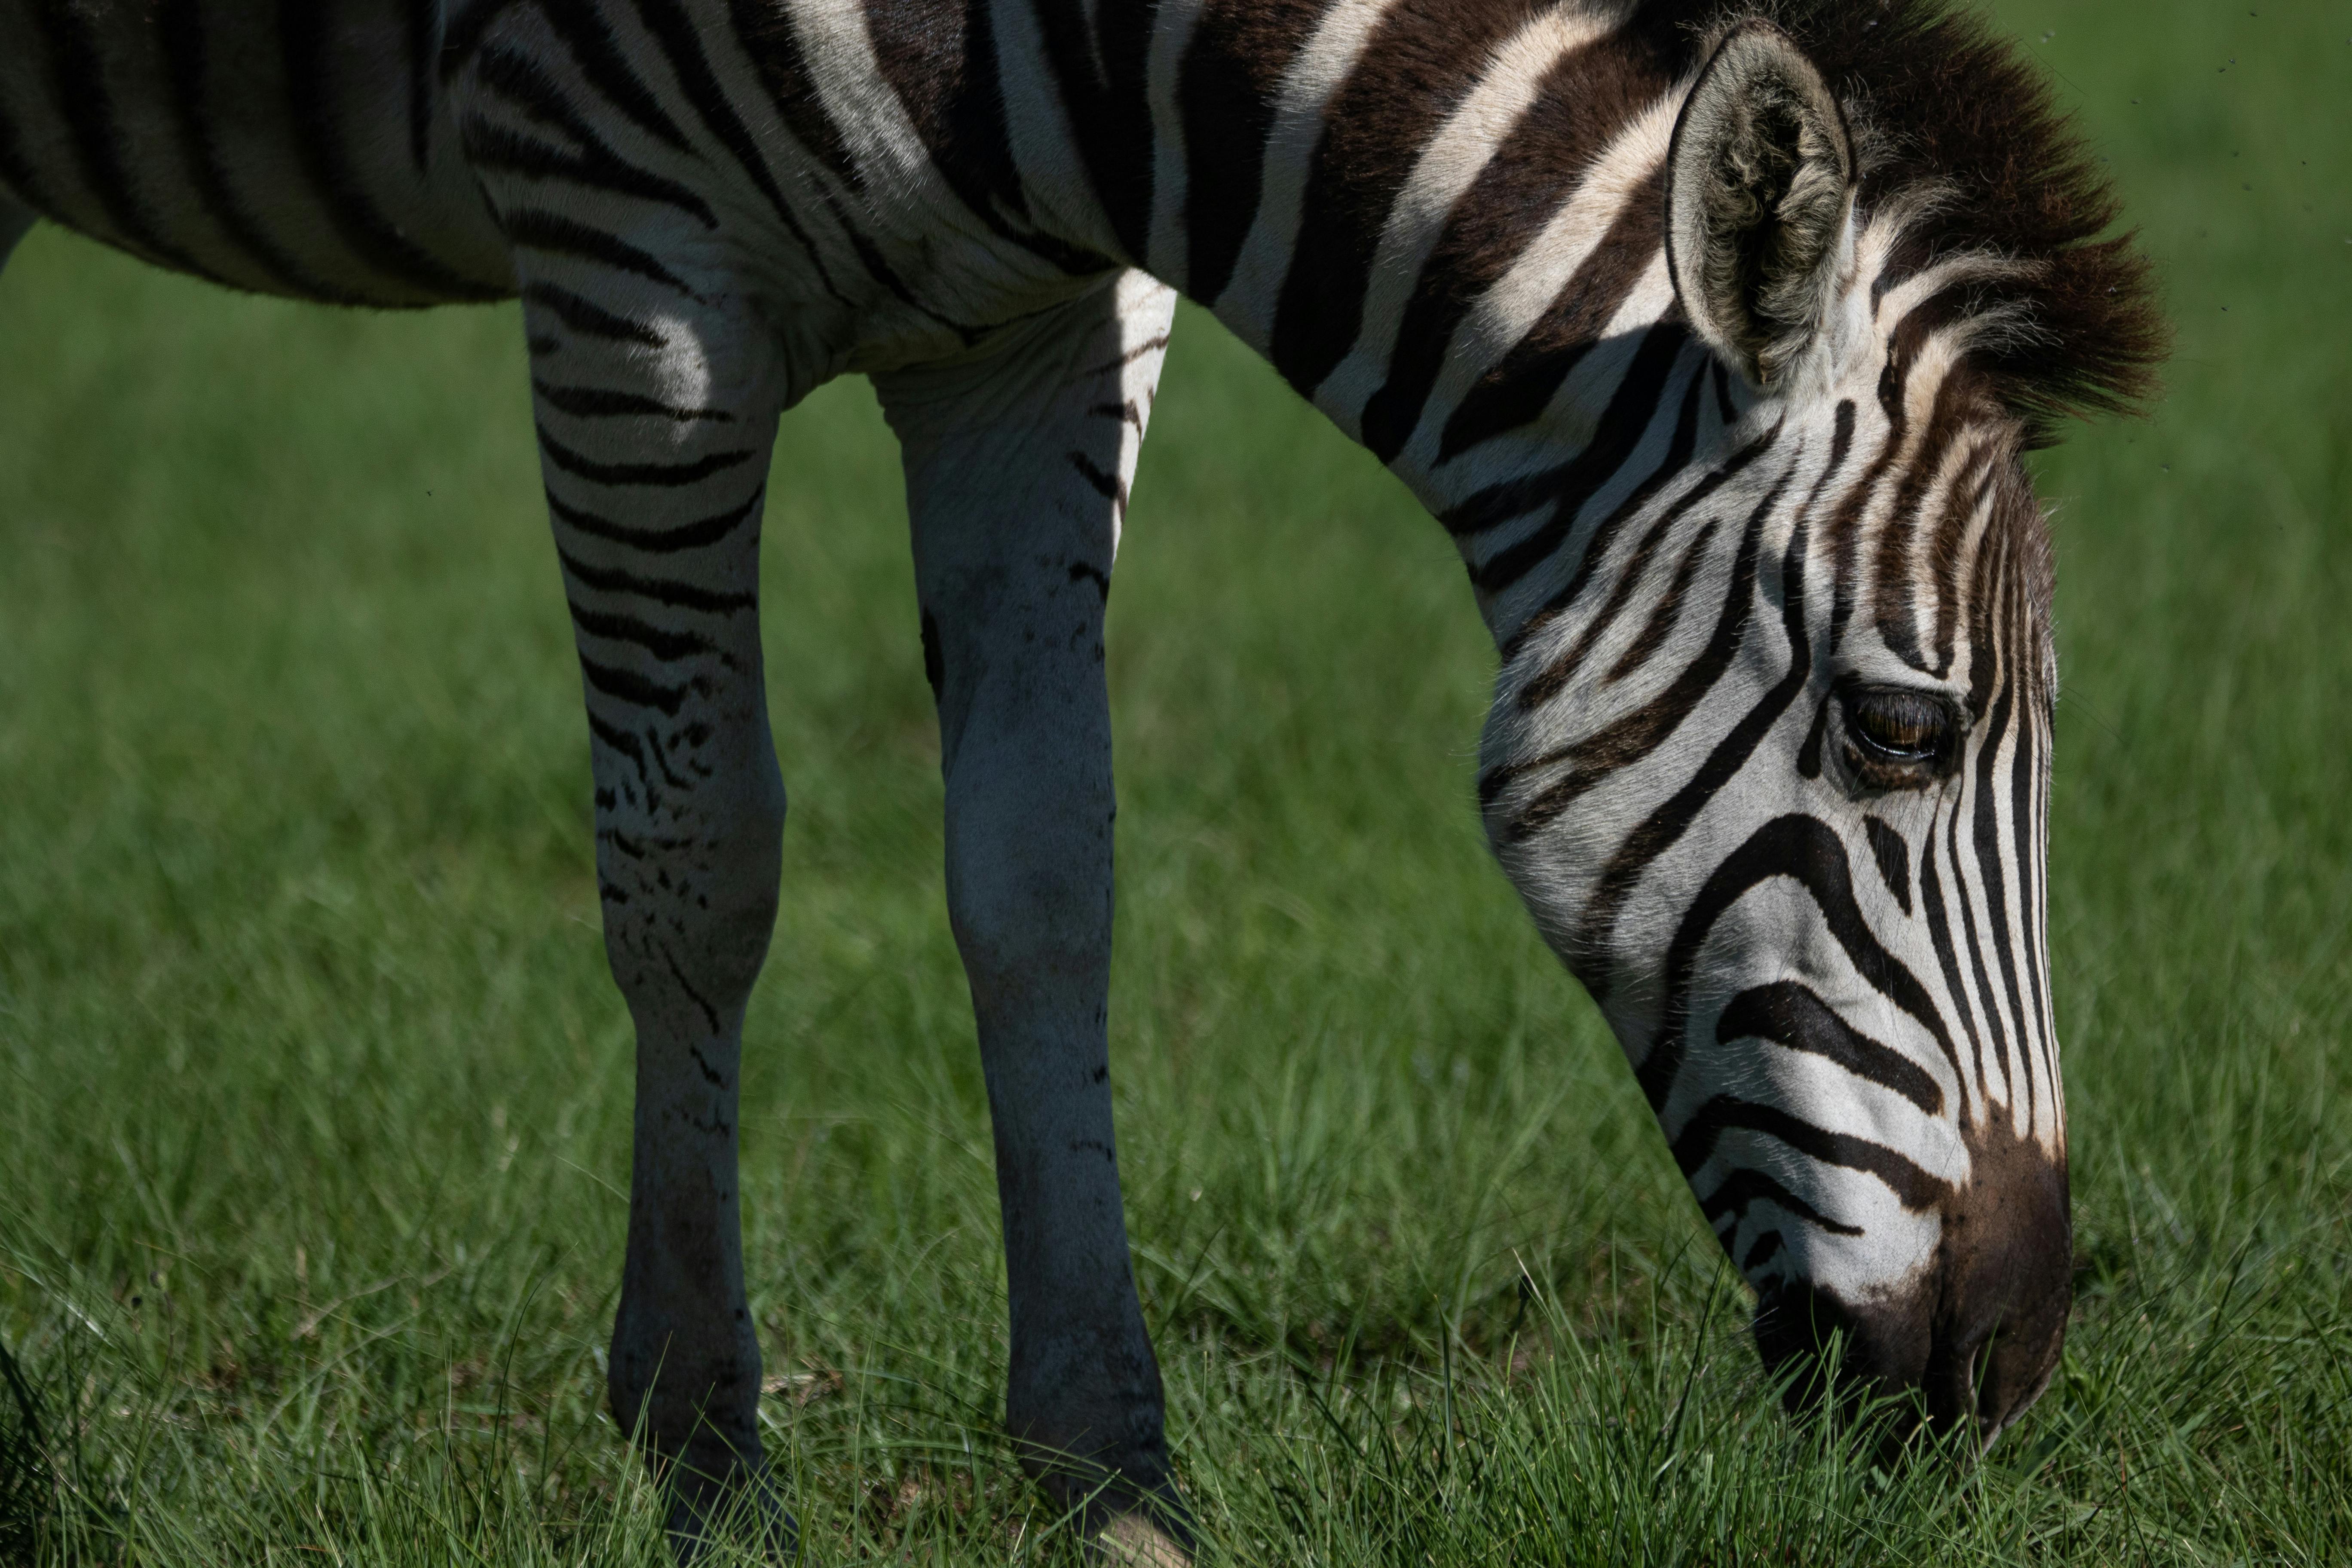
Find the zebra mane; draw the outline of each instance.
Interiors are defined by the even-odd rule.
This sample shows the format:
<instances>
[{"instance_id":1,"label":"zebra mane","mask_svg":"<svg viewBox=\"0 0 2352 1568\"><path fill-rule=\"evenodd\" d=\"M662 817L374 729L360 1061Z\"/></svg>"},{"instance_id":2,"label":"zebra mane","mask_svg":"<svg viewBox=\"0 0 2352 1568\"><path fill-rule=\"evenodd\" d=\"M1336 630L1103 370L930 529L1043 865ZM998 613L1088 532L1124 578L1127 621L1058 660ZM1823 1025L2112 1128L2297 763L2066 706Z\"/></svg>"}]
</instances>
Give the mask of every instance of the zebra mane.
<instances>
[{"instance_id":1,"label":"zebra mane","mask_svg":"<svg viewBox=\"0 0 2352 1568\"><path fill-rule=\"evenodd\" d=\"M1741 18L1764 17L1787 32L1822 72L1846 111L1857 140L1864 213L1909 206L1881 287L1959 256L1990 256L2007 265L1978 271L1955 306L1958 313L2003 324L1973 339L1969 354L2004 405L2023 423L2026 446L2047 446L2063 416L2139 410L2153 394L2169 337L2135 231L2109 235L2120 209L2110 182L2048 89L2044 73L1971 7L1939 0L1703 0L1687 5L1694 28L1709 37Z\"/></svg>"}]
</instances>

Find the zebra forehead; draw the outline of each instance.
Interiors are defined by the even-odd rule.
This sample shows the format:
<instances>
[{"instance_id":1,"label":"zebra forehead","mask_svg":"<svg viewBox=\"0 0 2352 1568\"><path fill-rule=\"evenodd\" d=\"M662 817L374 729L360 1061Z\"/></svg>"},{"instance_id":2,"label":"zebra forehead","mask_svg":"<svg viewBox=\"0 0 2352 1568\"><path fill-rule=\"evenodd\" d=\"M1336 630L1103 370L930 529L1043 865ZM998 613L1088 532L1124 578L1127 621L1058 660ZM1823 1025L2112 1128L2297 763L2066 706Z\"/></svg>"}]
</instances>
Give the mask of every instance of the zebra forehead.
<instances>
[{"instance_id":1,"label":"zebra forehead","mask_svg":"<svg viewBox=\"0 0 2352 1568\"><path fill-rule=\"evenodd\" d=\"M1816 541L1803 556L1809 575L1835 585L1814 607L1833 618L1829 648L1869 626L1937 644L1947 664L1957 643L1971 648L2001 642L2001 661L2047 667L2055 584L2049 521L2022 460L2031 433L1965 352L1890 346L1876 398L1862 391L1866 374L1837 397L1801 413L1786 410L1780 462L1760 464L1733 491L1777 492L1775 540L1802 523ZM2047 691L2049 670L2026 671L2027 685Z\"/></svg>"}]
</instances>

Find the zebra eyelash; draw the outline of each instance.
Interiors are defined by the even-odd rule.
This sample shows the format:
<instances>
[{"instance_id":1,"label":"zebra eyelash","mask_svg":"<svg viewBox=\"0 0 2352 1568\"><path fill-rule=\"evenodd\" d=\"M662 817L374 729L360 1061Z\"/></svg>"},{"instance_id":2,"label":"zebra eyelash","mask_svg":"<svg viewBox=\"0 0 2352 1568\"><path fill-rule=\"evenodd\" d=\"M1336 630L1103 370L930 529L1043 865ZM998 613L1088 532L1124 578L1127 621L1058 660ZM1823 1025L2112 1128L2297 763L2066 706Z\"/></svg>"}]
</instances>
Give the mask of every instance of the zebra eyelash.
<instances>
[{"instance_id":1,"label":"zebra eyelash","mask_svg":"<svg viewBox=\"0 0 2352 1568\"><path fill-rule=\"evenodd\" d=\"M1969 723L1958 704L1944 694L1851 680L1840 683L1832 693L1840 755L1850 781L1861 793L1889 793L1926 789L1955 775L1960 764Z\"/></svg>"}]
</instances>

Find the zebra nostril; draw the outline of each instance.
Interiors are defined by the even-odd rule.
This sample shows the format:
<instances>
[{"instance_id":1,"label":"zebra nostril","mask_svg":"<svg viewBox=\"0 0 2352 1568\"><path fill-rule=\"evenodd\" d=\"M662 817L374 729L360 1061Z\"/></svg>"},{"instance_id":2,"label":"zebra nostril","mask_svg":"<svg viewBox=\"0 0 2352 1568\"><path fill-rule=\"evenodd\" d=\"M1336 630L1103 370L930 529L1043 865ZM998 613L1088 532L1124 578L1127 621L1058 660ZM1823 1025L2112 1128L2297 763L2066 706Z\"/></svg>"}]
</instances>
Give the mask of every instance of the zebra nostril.
<instances>
[{"instance_id":1,"label":"zebra nostril","mask_svg":"<svg viewBox=\"0 0 2352 1568\"><path fill-rule=\"evenodd\" d=\"M2063 1352L2064 1322L2071 1298L2070 1291L2053 1305L2046 1303L2039 1312L2021 1314L2004 1322L1979 1356L1972 1352L1971 1409L1983 1444L1987 1447L2041 1396L2055 1375Z\"/></svg>"},{"instance_id":2,"label":"zebra nostril","mask_svg":"<svg viewBox=\"0 0 2352 1568\"><path fill-rule=\"evenodd\" d=\"M1985 1312L1965 1326L1948 1321L1937 1327L1920 1384L1927 1417L1938 1430L1948 1430L1965 1424L1971 1428L1979 1447L1987 1447L2041 1395L2053 1376L2061 1354L2072 1289L2063 1287L2018 1300L2012 1298L2000 1310Z\"/></svg>"},{"instance_id":3,"label":"zebra nostril","mask_svg":"<svg viewBox=\"0 0 2352 1568\"><path fill-rule=\"evenodd\" d=\"M1939 1431L1947 1431L1968 1420L1983 1431L1995 1396L1986 1376L1990 1365L1984 1352L1996 1336L1981 1330L1962 1334L1937 1332L1920 1389L1929 1422Z\"/></svg>"}]
</instances>

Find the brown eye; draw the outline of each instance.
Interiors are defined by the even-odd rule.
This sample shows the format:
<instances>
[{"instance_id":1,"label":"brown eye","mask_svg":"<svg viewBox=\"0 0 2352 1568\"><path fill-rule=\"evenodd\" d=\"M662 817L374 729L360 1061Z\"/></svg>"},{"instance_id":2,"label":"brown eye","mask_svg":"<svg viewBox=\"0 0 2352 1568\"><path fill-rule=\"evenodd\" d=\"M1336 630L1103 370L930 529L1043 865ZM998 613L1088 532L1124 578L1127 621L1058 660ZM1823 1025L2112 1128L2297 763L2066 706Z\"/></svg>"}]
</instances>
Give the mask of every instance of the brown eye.
<instances>
[{"instance_id":1,"label":"brown eye","mask_svg":"<svg viewBox=\"0 0 2352 1568\"><path fill-rule=\"evenodd\" d=\"M1923 694L1896 690L1859 691L1849 699L1847 710L1852 732L1869 760L1888 763L1911 764L1937 762L1947 755L1954 729L1953 718L1947 705Z\"/></svg>"}]
</instances>

